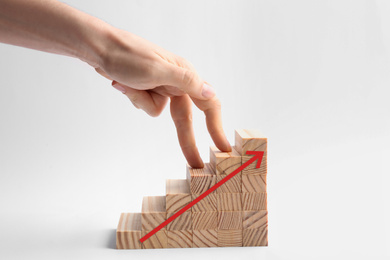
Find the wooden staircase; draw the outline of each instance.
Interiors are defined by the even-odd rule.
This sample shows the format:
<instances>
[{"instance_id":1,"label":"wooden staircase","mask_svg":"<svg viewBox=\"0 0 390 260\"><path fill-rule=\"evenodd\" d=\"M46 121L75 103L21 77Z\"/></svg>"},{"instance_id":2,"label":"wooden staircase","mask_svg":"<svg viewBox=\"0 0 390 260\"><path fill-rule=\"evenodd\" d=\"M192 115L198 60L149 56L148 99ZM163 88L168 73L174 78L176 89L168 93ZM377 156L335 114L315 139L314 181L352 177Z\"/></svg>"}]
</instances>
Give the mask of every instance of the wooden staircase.
<instances>
[{"instance_id":1,"label":"wooden staircase","mask_svg":"<svg viewBox=\"0 0 390 260\"><path fill-rule=\"evenodd\" d=\"M235 145L230 153L220 152L216 147L210 147L210 163L206 163L204 168L192 168L187 165L186 179L180 179L176 180L170 179L166 181L166 196L148 196L143 198L141 213L122 213L117 227L116 242L117 249L185 248L198 247L230 247L253 246L268 246L268 219L266 181L267 173L267 138L255 130L235 130ZM264 153L260 168L256 168L256 160L218 188L142 243L140 239L170 217L250 159L252 156L246 154L247 151L263 151Z\"/></svg>"}]
</instances>

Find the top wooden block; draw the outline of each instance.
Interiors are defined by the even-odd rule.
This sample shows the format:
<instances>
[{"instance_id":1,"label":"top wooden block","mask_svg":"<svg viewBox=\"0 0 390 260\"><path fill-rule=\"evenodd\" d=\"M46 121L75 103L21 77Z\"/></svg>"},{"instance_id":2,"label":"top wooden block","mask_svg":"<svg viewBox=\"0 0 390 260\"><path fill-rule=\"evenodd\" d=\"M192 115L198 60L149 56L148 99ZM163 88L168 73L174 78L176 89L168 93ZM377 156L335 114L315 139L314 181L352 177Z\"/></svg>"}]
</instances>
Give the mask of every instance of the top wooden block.
<instances>
[{"instance_id":1,"label":"top wooden block","mask_svg":"<svg viewBox=\"0 0 390 260\"><path fill-rule=\"evenodd\" d=\"M235 147L237 151L240 155L246 155L247 150L248 151L262 151L266 152L267 150L267 138L262 134L259 131L255 130L239 129L235 131Z\"/></svg>"},{"instance_id":2,"label":"top wooden block","mask_svg":"<svg viewBox=\"0 0 390 260\"><path fill-rule=\"evenodd\" d=\"M165 196L145 196L144 198L143 196L142 207L142 213L162 213L160 212L166 213L166 200Z\"/></svg>"}]
</instances>

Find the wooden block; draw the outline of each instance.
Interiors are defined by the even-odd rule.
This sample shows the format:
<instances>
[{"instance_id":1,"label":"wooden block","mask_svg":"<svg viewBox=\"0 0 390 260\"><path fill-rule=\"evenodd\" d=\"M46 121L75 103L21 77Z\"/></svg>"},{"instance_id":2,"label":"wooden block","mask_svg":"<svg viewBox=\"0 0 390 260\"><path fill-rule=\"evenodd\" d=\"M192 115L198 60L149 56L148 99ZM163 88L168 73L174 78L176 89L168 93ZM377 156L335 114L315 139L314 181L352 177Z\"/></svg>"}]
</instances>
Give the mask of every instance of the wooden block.
<instances>
[{"instance_id":1,"label":"wooden block","mask_svg":"<svg viewBox=\"0 0 390 260\"><path fill-rule=\"evenodd\" d=\"M142 249L142 244L139 240L141 239L141 231L142 227L141 220L141 213L122 213L119 221L116 233L116 249Z\"/></svg>"},{"instance_id":2,"label":"wooden block","mask_svg":"<svg viewBox=\"0 0 390 260\"><path fill-rule=\"evenodd\" d=\"M193 233L192 235L192 230L168 230L167 232L168 244L168 248L192 248L192 239Z\"/></svg>"},{"instance_id":3,"label":"wooden block","mask_svg":"<svg viewBox=\"0 0 390 260\"><path fill-rule=\"evenodd\" d=\"M215 229L217 228L218 218L218 214L215 210L215 212L192 212L192 224L193 230L202 230Z\"/></svg>"},{"instance_id":4,"label":"wooden block","mask_svg":"<svg viewBox=\"0 0 390 260\"><path fill-rule=\"evenodd\" d=\"M149 238L143 242L143 247L146 249L163 248L167 248L168 246L167 230L159 230ZM149 231L142 231L142 237L146 235Z\"/></svg>"},{"instance_id":5,"label":"wooden block","mask_svg":"<svg viewBox=\"0 0 390 260\"><path fill-rule=\"evenodd\" d=\"M217 207L218 211L242 211L241 193L218 193L217 196Z\"/></svg>"},{"instance_id":6,"label":"wooden block","mask_svg":"<svg viewBox=\"0 0 390 260\"><path fill-rule=\"evenodd\" d=\"M257 160L256 160L250 164L245 168L242 170L242 174L255 174L259 175L260 174L264 175L267 174L267 157L265 154L262 159L261 164L259 168L256 168ZM242 161L243 165L245 163L253 157L254 156L242 156Z\"/></svg>"},{"instance_id":7,"label":"wooden block","mask_svg":"<svg viewBox=\"0 0 390 260\"><path fill-rule=\"evenodd\" d=\"M240 172L231 178L221 186L216 189L216 193L238 193L242 192L242 173ZM218 182L220 181L227 176L226 174L222 174L216 176Z\"/></svg>"},{"instance_id":8,"label":"wooden block","mask_svg":"<svg viewBox=\"0 0 390 260\"><path fill-rule=\"evenodd\" d=\"M218 238L217 237L217 231L216 229L212 229L210 230L193 230L193 246L194 248L205 247L216 247L217 245Z\"/></svg>"},{"instance_id":9,"label":"wooden block","mask_svg":"<svg viewBox=\"0 0 390 260\"><path fill-rule=\"evenodd\" d=\"M260 210L256 211L243 211L243 229L250 229L263 228L268 225L268 211L266 210Z\"/></svg>"},{"instance_id":10,"label":"wooden block","mask_svg":"<svg viewBox=\"0 0 390 260\"><path fill-rule=\"evenodd\" d=\"M219 211L218 214L218 229L223 230L235 230L242 229L243 226L242 213L241 211Z\"/></svg>"},{"instance_id":11,"label":"wooden block","mask_svg":"<svg viewBox=\"0 0 390 260\"><path fill-rule=\"evenodd\" d=\"M261 193L242 193L242 211L246 211L267 210L267 195L266 191Z\"/></svg>"},{"instance_id":12,"label":"wooden block","mask_svg":"<svg viewBox=\"0 0 390 260\"><path fill-rule=\"evenodd\" d=\"M188 181L184 179L182 180L176 180L168 179L170 180L166 180L166 209L167 213L175 213L185 206L191 202L191 194L189 186Z\"/></svg>"},{"instance_id":13,"label":"wooden block","mask_svg":"<svg viewBox=\"0 0 390 260\"><path fill-rule=\"evenodd\" d=\"M245 193L257 193L266 192L266 175L242 174L242 192Z\"/></svg>"},{"instance_id":14,"label":"wooden block","mask_svg":"<svg viewBox=\"0 0 390 260\"><path fill-rule=\"evenodd\" d=\"M216 176L212 169L211 168L209 163L206 163L204 168L192 168L187 165L187 181L189 182L191 194L200 194L206 191L214 185L215 185L216 181Z\"/></svg>"},{"instance_id":15,"label":"wooden block","mask_svg":"<svg viewBox=\"0 0 390 260\"><path fill-rule=\"evenodd\" d=\"M218 230L218 247L241 247L243 244L243 236L242 229L237 229L239 230Z\"/></svg>"},{"instance_id":16,"label":"wooden block","mask_svg":"<svg viewBox=\"0 0 390 260\"><path fill-rule=\"evenodd\" d=\"M207 196L194 205L191 209L192 209L192 213L193 212L217 211L217 197L215 192L211 193ZM196 199L197 197L201 195L202 194L192 194L192 200Z\"/></svg>"},{"instance_id":17,"label":"wooden block","mask_svg":"<svg viewBox=\"0 0 390 260\"><path fill-rule=\"evenodd\" d=\"M166 220L166 201L165 196L145 196L147 197L143 197L142 208L142 230L146 231L150 231L157 227L159 225ZM166 230L166 227L162 228Z\"/></svg>"},{"instance_id":18,"label":"wooden block","mask_svg":"<svg viewBox=\"0 0 390 260\"><path fill-rule=\"evenodd\" d=\"M222 152L217 148L215 146L211 146L210 149L210 165L213 170L217 175L224 174L226 175L231 173L239 167L241 166L241 156L232 146L232 152Z\"/></svg>"},{"instance_id":19,"label":"wooden block","mask_svg":"<svg viewBox=\"0 0 390 260\"><path fill-rule=\"evenodd\" d=\"M268 226L264 226L263 228L249 229L244 229L243 232L243 245L244 247L255 246L268 246Z\"/></svg>"},{"instance_id":20,"label":"wooden block","mask_svg":"<svg viewBox=\"0 0 390 260\"><path fill-rule=\"evenodd\" d=\"M241 155L245 156L247 151L263 151L267 152L267 138L257 130L251 130L239 129L235 131L235 147L238 153Z\"/></svg>"},{"instance_id":21,"label":"wooden block","mask_svg":"<svg viewBox=\"0 0 390 260\"><path fill-rule=\"evenodd\" d=\"M191 230L192 228L192 215L190 210L188 210L176 218L166 226L167 230ZM167 218L168 218L175 214L176 213L167 213Z\"/></svg>"}]
</instances>

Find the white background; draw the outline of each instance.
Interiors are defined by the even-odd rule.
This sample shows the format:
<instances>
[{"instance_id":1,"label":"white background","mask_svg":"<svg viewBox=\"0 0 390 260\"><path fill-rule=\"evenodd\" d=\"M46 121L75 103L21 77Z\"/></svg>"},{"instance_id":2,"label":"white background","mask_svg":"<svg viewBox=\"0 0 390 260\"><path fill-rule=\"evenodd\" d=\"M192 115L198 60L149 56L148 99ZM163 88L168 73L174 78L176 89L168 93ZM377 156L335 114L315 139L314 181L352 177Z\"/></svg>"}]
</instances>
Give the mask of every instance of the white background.
<instances>
[{"instance_id":1,"label":"white background","mask_svg":"<svg viewBox=\"0 0 390 260\"><path fill-rule=\"evenodd\" d=\"M151 118L141 111L133 108L125 96L111 87L110 83L86 64L74 59L6 45L0 45L0 259L193 259L320 259L345 257L382 259L390 257L390 89L390 3L386 1L337 0L333 1L213 1L151 0L79 1L74 0L66 2L111 24L139 35L191 61L201 76L214 86L222 103L224 128L231 143L236 128L257 128L269 137L269 173L268 178L269 204L269 248L237 248L138 250L115 251L115 229L121 212L139 212L143 195L165 195L165 179L185 178L185 161L178 144L174 127L167 110L158 118ZM206 131L203 114L195 110L194 120L197 142L203 159L208 162L208 147L212 142Z\"/></svg>"}]
</instances>

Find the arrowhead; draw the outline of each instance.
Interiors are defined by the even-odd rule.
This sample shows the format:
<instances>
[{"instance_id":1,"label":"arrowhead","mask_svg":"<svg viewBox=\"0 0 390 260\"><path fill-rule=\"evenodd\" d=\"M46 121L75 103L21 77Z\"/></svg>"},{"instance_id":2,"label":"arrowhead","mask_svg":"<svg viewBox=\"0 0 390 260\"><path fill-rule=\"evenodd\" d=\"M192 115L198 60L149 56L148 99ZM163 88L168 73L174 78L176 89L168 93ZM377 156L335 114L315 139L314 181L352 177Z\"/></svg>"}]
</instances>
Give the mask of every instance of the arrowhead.
<instances>
[{"instance_id":1,"label":"arrowhead","mask_svg":"<svg viewBox=\"0 0 390 260\"><path fill-rule=\"evenodd\" d=\"M257 159L256 168L260 168L260 167L264 153L264 151L247 151L246 154L250 155L254 155L252 159L250 160L256 161Z\"/></svg>"}]
</instances>

